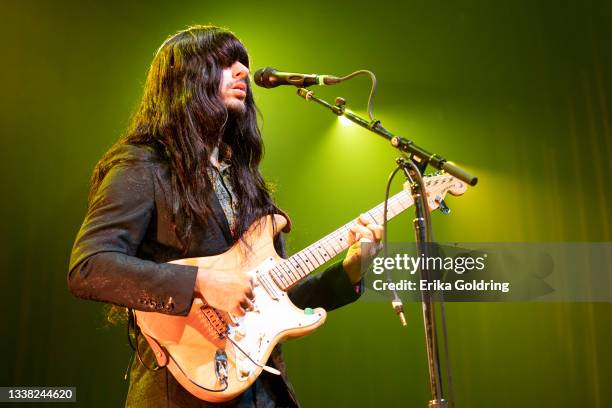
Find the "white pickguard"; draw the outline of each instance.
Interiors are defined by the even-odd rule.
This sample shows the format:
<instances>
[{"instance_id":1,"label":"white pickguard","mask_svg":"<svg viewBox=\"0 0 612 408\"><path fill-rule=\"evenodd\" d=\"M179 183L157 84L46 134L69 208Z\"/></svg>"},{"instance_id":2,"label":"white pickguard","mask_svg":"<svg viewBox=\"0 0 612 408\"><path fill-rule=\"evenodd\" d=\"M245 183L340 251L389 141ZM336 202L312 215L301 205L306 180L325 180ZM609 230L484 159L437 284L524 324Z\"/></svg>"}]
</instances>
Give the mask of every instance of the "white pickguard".
<instances>
[{"instance_id":1,"label":"white pickguard","mask_svg":"<svg viewBox=\"0 0 612 408\"><path fill-rule=\"evenodd\" d=\"M292 304L286 292L279 289L270 277L268 271L276 264L274 258L270 257L254 271L250 272L257 283L254 289L254 310L248 312L242 317L234 318L236 325L230 327L229 335L245 353L260 364L265 364L264 355L267 350L274 340L290 329L303 328L316 325L325 317L324 309L309 309L301 310ZM232 346L235 350L237 375L239 380L246 381L250 375L257 370L257 366L243 353Z\"/></svg>"}]
</instances>

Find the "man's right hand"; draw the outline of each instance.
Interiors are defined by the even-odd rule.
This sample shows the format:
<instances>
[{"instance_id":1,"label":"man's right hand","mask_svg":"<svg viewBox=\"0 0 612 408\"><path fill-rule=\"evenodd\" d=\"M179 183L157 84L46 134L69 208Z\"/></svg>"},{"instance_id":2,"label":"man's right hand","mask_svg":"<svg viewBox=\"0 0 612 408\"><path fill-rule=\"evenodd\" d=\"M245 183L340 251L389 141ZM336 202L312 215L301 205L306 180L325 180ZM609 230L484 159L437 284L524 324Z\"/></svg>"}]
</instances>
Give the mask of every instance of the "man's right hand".
<instances>
[{"instance_id":1,"label":"man's right hand","mask_svg":"<svg viewBox=\"0 0 612 408\"><path fill-rule=\"evenodd\" d=\"M248 274L240 271L234 272L207 270L199 268L196 278L195 289L196 295L202 297L206 303L215 308L232 314L238 316L243 316L245 313L253 308L254 292L253 293L254 282Z\"/></svg>"}]
</instances>

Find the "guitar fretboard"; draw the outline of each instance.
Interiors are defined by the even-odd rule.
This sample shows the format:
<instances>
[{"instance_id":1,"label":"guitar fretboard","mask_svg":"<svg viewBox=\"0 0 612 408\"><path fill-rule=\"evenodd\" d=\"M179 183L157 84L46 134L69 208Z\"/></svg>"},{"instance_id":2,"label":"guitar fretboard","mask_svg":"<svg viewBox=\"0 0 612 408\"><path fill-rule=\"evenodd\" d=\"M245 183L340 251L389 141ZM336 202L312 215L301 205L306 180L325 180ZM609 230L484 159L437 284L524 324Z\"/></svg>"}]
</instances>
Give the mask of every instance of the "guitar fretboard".
<instances>
[{"instance_id":1,"label":"guitar fretboard","mask_svg":"<svg viewBox=\"0 0 612 408\"><path fill-rule=\"evenodd\" d=\"M320 266L324 264L337 255L348 248L348 232L358 221L353 220L314 243L274 266L268 273L281 289L286 290L290 288ZM433 197L443 197L445 192L451 189L454 194L462 194L465 189L465 184L449 175L442 174L433 176L424 177L424 184L428 195L433 193ZM387 212L387 219L390 220L413 205L413 198L407 191L403 190L388 199ZM384 202L364 213L371 218L374 223L383 224ZM434 203L430 199L429 207L433 208Z\"/></svg>"},{"instance_id":2,"label":"guitar fretboard","mask_svg":"<svg viewBox=\"0 0 612 408\"><path fill-rule=\"evenodd\" d=\"M288 289L307 276L313 271L340 253L348 248L348 231L358 222L354 220L346 224L314 243L281 262L271 269L270 274L283 291ZM387 211L387 218L391 219L411 206L413 202L412 196L405 191L401 191L388 200ZM383 225L384 202L364 213L364 214L372 219L373 222Z\"/></svg>"}]
</instances>

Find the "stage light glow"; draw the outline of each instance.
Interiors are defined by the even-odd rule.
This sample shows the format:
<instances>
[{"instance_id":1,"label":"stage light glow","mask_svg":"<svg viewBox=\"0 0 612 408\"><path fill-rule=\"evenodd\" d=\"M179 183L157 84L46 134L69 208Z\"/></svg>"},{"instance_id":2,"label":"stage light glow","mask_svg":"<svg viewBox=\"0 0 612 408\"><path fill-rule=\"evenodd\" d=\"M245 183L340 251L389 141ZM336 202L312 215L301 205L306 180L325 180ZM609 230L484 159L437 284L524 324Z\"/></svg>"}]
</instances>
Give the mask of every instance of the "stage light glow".
<instances>
[{"instance_id":1,"label":"stage light glow","mask_svg":"<svg viewBox=\"0 0 612 408\"><path fill-rule=\"evenodd\" d=\"M339 120L340 123L344 126L350 126L352 123L349 119L343 116L338 116Z\"/></svg>"}]
</instances>

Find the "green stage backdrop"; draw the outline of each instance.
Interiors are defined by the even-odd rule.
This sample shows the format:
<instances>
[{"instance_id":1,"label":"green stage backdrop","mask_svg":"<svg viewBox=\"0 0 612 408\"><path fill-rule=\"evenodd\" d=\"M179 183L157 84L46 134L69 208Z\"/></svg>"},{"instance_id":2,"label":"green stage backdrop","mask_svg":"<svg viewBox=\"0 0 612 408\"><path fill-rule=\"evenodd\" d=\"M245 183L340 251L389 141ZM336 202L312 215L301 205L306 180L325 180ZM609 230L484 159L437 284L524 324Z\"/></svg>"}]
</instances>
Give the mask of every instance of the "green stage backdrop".
<instances>
[{"instance_id":1,"label":"green stage backdrop","mask_svg":"<svg viewBox=\"0 0 612 408\"><path fill-rule=\"evenodd\" d=\"M193 23L212 23L229 27L245 42L252 56L252 68L271 66L288 71L345 74L360 68L372 69L380 79L373 112L388 128L456 161L478 175L481 182L462 197L449 199L452 216L433 215L436 240L488 242L611 241L610 188L612 148L610 107L612 92L611 1L541 1L367 2L363 1L253 2L40 2L25 1L2 3L0 80L2 84L0 118L2 153L0 164L2 183L0 253L2 296L0 385L76 385L79 405L93 407L121 406L128 386L123 377L129 356L124 327L105 327L102 304L71 298L65 280L70 249L85 212L88 180L95 162L123 130L140 97L144 77L154 51L168 35ZM449 304L447 316L457 407L612 407L611 304L605 303ZM353 126L344 126L329 112L295 97L293 88L254 89L260 109L267 151L262 170L276 186L276 198L295 224L288 243L293 253L382 200L387 174L393 169L395 152L381 139ZM328 322L313 335L284 345L289 372L304 407L425 407L428 399L427 369L419 304L407 304L408 328L401 328L388 304L359 302L329 315ZM355 111L364 113L370 83L364 77L339 86L315 90L322 97L344 96ZM409 214L390 223L390 238L395 241L412 239Z\"/></svg>"}]
</instances>

